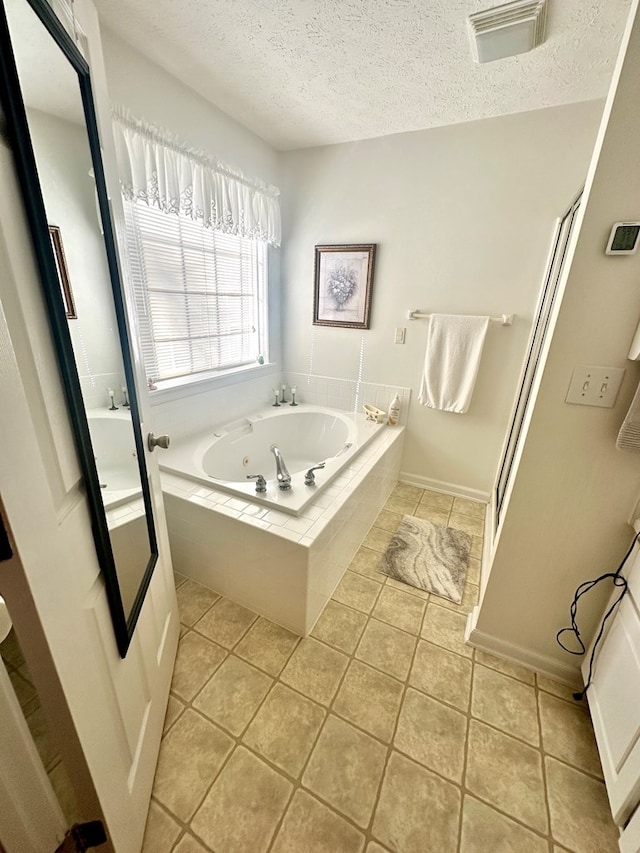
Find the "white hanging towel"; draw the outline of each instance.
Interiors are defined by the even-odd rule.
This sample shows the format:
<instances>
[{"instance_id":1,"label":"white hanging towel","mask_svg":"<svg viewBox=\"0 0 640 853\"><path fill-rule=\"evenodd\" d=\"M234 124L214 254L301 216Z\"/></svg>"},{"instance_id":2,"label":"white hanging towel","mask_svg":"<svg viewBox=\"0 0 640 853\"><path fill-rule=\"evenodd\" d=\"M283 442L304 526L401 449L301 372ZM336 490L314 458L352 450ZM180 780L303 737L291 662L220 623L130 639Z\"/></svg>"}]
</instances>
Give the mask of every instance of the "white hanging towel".
<instances>
[{"instance_id":1,"label":"white hanging towel","mask_svg":"<svg viewBox=\"0 0 640 853\"><path fill-rule=\"evenodd\" d=\"M640 386L639 386L632 401L629 409L621 426L617 437L616 446L620 449L636 452L640 452Z\"/></svg>"},{"instance_id":2,"label":"white hanging towel","mask_svg":"<svg viewBox=\"0 0 640 853\"><path fill-rule=\"evenodd\" d=\"M445 411L464 413L468 410L473 392L490 317L432 314L429 323L424 369L418 400L422 405Z\"/></svg>"}]
</instances>

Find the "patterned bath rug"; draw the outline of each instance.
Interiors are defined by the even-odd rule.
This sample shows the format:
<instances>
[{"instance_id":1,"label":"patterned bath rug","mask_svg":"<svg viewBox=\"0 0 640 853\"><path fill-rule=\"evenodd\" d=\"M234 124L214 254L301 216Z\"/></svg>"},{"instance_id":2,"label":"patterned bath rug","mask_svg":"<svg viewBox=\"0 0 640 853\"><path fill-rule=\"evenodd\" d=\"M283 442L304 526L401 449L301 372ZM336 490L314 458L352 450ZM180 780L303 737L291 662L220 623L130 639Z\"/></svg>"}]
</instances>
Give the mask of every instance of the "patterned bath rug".
<instances>
[{"instance_id":1,"label":"patterned bath rug","mask_svg":"<svg viewBox=\"0 0 640 853\"><path fill-rule=\"evenodd\" d=\"M461 603L469 560L472 537L466 533L405 514L382 559L379 570L390 577L457 603Z\"/></svg>"}]
</instances>

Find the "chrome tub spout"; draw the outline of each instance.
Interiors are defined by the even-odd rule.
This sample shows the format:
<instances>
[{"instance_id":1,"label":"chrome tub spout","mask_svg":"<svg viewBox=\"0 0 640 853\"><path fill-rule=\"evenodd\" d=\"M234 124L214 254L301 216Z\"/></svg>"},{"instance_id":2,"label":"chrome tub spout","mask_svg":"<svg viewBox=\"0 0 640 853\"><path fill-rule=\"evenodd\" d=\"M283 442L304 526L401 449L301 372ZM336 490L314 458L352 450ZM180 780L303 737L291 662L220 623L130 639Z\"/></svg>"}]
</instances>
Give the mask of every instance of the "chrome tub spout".
<instances>
[{"instance_id":1,"label":"chrome tub spout","mask_svg":"<svg viewBox=\"0 0 640 853\"><path fill-rule=\"evenodd\" d=\"M279 449L274 443L270 448L271 451L274 455L276 463L276 468L277 472L276 477L279 489L283 490L287 490L291 489L291 477L287 469L285 462Z\"/></svg>"}]
</instances>

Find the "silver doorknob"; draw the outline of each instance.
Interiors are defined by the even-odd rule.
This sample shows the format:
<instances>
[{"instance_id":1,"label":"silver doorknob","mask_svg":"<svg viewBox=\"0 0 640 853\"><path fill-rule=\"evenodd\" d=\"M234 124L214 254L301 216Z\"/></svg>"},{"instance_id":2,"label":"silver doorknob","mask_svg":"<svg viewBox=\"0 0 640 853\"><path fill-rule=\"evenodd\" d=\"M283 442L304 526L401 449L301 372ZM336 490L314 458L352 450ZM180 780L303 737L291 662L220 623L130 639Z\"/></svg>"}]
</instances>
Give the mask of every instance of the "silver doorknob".
<instances>
[{"instance_id":1,"label":"silver doorknob","mask_svg":"<svg viewBox=\"0 0 640 853\"><path fill-rule=\"evenodd\" d=\"M156 437L152 432L148 434L147 442L148 448L151 453L154 449L157 446L164 449L168 448L170 444L170 439L169 435L161 435Z\"/></svg>"}]
</instances>

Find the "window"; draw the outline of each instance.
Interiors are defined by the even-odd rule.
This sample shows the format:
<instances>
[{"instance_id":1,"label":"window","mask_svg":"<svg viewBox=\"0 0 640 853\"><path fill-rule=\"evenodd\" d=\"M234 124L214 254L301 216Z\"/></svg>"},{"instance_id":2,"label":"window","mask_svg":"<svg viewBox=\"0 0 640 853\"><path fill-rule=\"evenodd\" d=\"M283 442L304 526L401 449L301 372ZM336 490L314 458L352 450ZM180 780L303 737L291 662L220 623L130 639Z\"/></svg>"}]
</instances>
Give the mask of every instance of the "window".
<instances>
[{"instance_id":1,"label":"window","mask_svg":"<svg viewBox=\"0 0 640 853\"><path fill-rule=\"evenodd\" d=\"M259 355L267 356L267 248L264 242L215 231L185 216L168 213L142 203L125 200L125 218L144 362L147 374L155 382L236 369L256 362Z\"/></svg>"}]
</instances>

